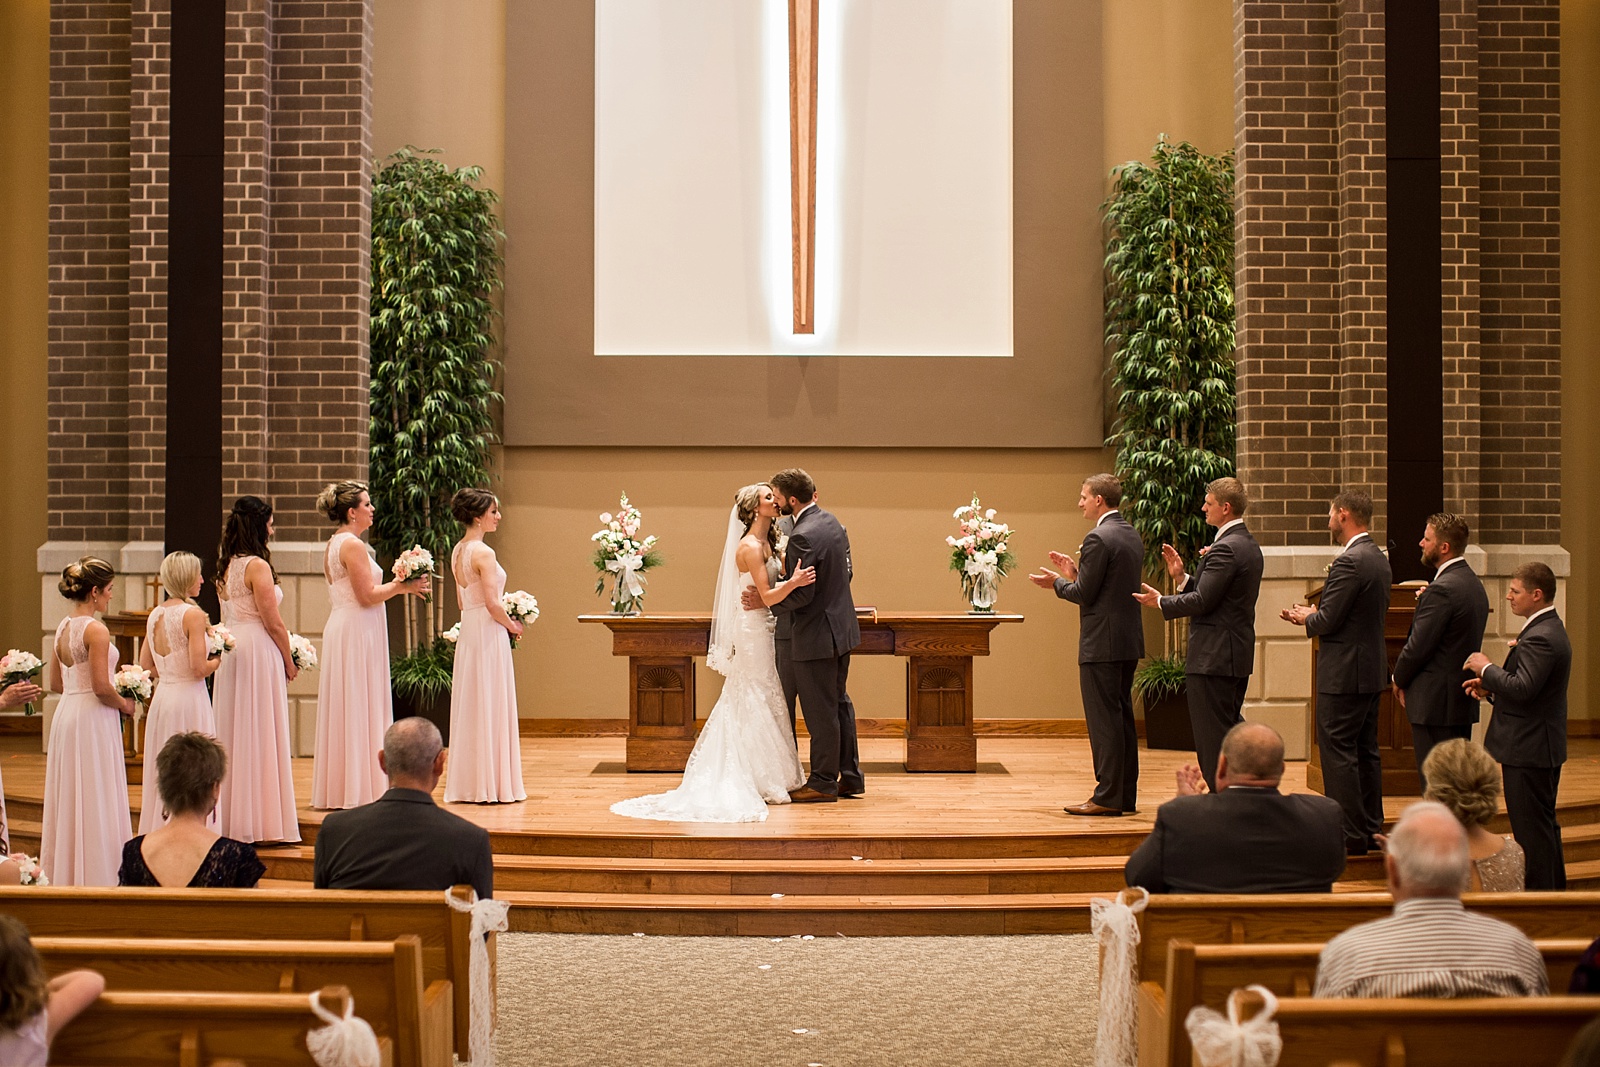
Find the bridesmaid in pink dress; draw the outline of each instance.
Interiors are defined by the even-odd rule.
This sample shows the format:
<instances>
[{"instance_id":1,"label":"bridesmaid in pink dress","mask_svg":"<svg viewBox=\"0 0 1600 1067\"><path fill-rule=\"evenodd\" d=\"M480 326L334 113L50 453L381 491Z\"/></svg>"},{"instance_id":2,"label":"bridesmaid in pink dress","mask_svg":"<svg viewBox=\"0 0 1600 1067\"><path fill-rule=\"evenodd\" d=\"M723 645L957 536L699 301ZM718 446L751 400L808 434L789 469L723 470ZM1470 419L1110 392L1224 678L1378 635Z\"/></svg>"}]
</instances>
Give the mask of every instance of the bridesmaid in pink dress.
<instances>
[{"instance_id":1,"label":"bridesmaid in pink dress","mask_svg":"<svg viewBox=\"0 0 1600 1067\"><path fill-rule=\"evenodd\" d=\"M40 864L53 885L115 886L122 845L132 837L122 743L121 715L133 715L134 701L116 694L114 687L115 653L107 627L94 616L108 609L113 595L114 570L107 562L87 555L65 569L58 589L74 604L56 631L51 667L51 690L64 694L53 715L48 750Z\"/></svg>"},{"instance_id":2,"label":"bridesmaid in pink dress","mask_svg":"<svg viewBox=\"0 0 1600 1067\"><path fill-rule=\"evenodd\" d=\"M520 636L524 626L507 615L500 603L507 573L498 565L494 551L482 541L485 534L498 528L501 516L497 498L483 489L462 489L452 499L452 514L468 529L453 551L451 565L461 609L461 624L455 652L451 699L451 741L445 795L446 802L504 803L526 800L521 768L517 705L510 645L511 636Z\"/></svg>"},{"instance_id":3,"label":"bridesmaid in pink dress","mask_svg":"<svg viewBox=\"0 0 1600 1067\"><path fill-rule=\"evenodd\" d=\"M270 563L267 540L273 530L271 506L259 498L247 495L236 502L224 527L218 566L223 621L236 637L236 651L226 656L217 671L213 695L218 740L229 755L219 803L221 835L249 843L265 841L299 842L300 838L293 787L287 704L287 683L297 676L280 610L282 592Z\"/></svg>"},{"instance_id":4,"label":"bridesmaid in pink dress","mask_svg":"<svg viewBox=\"0 0 1600 1067\"><path fill-rule=\"evenodd\" d=\"M201 561L191 553L181 551L168 554L161 564L160 579L167 598L151 612L140 657L141 664L159 680L146 715L139 835L150 833L167 822L157 787L156 758L168 738L178 733L198 732L215 737L215 717L205 680L217 670L221 659L208 656L206 637L210 622L204 610L192 603L203 583ZM214 810L207 823L215 829L218 821Z\"/></svg>"},{"instance_id":5,"label":"bridesmaid in pink dress","mask_svg":"<svg viewBox=\"0 0 1600 1067\"><path fill-rule=\"evenodd\" d=\"M324 630L321 653L312 806L319 809L353 808L376 801L387 789L387 779L376 759L386 730L393 721L385 602L399 594L426 595L429 580L380 583L382 571L359 536L372 525L375 513L365 484L349 481L328 485L318 497L317 508L338 526L325 551L324 572L330 587L331 612Z\"/></svg>"}]
</instances>

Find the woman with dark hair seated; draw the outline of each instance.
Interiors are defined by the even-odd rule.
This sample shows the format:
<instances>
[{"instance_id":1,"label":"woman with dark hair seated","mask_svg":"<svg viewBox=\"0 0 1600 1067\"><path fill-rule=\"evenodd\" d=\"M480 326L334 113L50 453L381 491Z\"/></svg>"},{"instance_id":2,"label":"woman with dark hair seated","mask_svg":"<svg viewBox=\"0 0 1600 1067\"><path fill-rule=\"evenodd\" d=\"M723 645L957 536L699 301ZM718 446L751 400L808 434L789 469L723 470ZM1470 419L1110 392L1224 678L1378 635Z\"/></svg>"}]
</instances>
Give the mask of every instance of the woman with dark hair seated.
<instances>
[{"instance_id":1,"label":"woman with dark hair seated","mask_svg":"<svg viewBox=\"0 0 1600 1067\"><path fill-rule=\"evenodd\" d=\"M168 822L150 833L133 838L124 846L119 885L206 888L254 888L265 870L251 845L216 834L207 824L208 816L216 808L227 763L223 748L213 739L196 731L171 735L156 758L157 787Z\"/></svg>"}]
</instances>

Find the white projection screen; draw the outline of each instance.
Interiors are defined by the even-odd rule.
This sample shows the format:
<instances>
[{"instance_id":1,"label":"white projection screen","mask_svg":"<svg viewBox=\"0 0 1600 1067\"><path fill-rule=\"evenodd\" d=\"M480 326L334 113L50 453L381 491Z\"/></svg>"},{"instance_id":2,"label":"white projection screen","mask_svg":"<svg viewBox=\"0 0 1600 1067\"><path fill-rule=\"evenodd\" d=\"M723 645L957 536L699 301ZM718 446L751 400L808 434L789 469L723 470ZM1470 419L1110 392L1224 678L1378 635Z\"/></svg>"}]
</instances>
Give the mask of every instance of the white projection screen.
<instances>
[{"instance_id":1,"label":"white projection screen","mask_svg":"<svg viewBox=\"0 0 1600 1067\"><path fill-rule=\"evenodd\" d=\"M1012 356L1013 352L1012 4L1007 0L824 0L819 11L816 334L792 333L787 0L596 0L594 103L594 355Z\"/></svg>"}]
</instances>

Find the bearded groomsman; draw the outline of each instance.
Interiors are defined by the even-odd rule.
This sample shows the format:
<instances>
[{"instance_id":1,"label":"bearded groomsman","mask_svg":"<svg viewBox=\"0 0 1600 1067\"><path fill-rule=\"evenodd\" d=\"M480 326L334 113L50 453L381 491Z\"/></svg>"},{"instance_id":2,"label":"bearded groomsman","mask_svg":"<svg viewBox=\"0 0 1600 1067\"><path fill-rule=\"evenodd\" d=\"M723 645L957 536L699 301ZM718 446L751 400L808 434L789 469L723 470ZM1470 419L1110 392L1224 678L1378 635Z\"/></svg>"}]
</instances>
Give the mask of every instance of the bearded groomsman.
<instances>
[{"instance_id":1,"label":"bearded groomsman","mask_svg":"<svg viewBox=\"0 0 1600 1067\"><path fill-rule=\"evenodd\" d=\"M1369 852L1383 827L1382 768L1378 742L1380 699L1389 682L1384 632L1393 574L1388 560L1369 533L1373 507L1368 493L1348 490L1335 497L1329 508L1328 528L1343 548L1330 566L1317 609L1297 604L1281 612L1281 619L1305 627L1308 636L1320 638L1317 664L1316 731L1326 794L1341 804L1346 853L1360 855Z\"/></svg>"},{"instance_id":2,"label":"bearded groomsman","mask_svg":"<svg viewBox=\"0 0 1600 1067\"><path fill-rule=\"evenodd\" d=\"M1435 577L1419 595L1411 629L1393 670L1393 689L1411 724L1421 794L1428 788L1420 769L1434 745L1453 738L1469 738L1479 717L1479 706L1462 688L1470 674L1462 665L1469 654L1480 649L1490 608L1482 583L1463 557L1470 537L1467 522L1459 515L1440 513L1429 517L1420 544L1424 564L1437 567Z\"/></svg>"},{"instance_id":3,"label":"bearded groomsman","mask_svg":"<svg viewBox=\"0 0 1600 1067\"><path fill-rule=\"evenodd\" d=\"M1096 474L1083 482L1077 507L1095 525L1081 544L1078 561L1064 553L1050 551L1049 559L1062 573L1045 568L1028 576L1033 583L1080 607L1079 677L1097 788L1089 800L1063 809L1070 814L1085 816L1116 816L1135 811L1138 776L1137 734L1131 694L1134 671L1145 650L1139 604L1129 596L1139 592L1144 549L1140 535L1119 512L1123 487L1112 474Z\"/></svg>"},{"instance_id":4,"label":"bearded groomsman","mask_svg":"<svg viewBox=\"0 0 1600 1067\"><path fill-rule=\"evenodd\" d=\"M1240 480L1228 477L1209 482L1201 510L1207 523L1218 531L1202 555L1194 573L1188 574L1174 546L1163 544L1163 558L1179 593L1165 597L1147 583L1133 597L1144 606L1159 608L1164 618L1191 617L1185 673L1188 704L1201 774L1212 792L1216 791L1217 762L1223 738L1242 718L1241 710L1253 664L1255 641L1255 610L1264 567L1262 550L1243 523L1249 500Z\"/></svg>"},{"instance_id":5,"label":"bearded groomsman","mask_svg":"<svg viewBox=\"0 0 1600 1067\"><path fill-rule=\"evenodd\" d=\"M1502 667L1494 665L1480 650L1466 658L1465 668L1477 676L1464 683L1464 690L1474 698L1487 698L1493 706L1484 746L1502 765L1505 800L1515 839L1525 852L1527 890L1559 890L1567 888L1556 802L1561 769L1567 754L1567 692L1572 656L1568 634L1555 609L1556 577L1546 563L1532 562L1516 568L1506 598L1514 614L1526 620Z\"/></svg>"}]
</instances>

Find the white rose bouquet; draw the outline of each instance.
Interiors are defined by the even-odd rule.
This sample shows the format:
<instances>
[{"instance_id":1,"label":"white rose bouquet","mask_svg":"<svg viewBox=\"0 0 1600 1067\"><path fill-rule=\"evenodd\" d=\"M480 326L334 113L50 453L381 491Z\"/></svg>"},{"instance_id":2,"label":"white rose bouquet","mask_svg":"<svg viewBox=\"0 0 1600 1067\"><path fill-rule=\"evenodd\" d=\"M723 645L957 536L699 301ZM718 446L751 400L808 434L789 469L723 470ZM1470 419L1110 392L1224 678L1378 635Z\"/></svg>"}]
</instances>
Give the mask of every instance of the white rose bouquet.
<instances>
[{"instance_id":1,"label":"white rose bouquet","mask_svg":"<svg viewBox=\"0 0 1600 1067\"><path fill-rule=\"evenodd\" d=\"M947 536L946 541L951 548L951 569L960 575L963 593L975 612L990 613L997 598L999 581L1015 566L1015 556L1008 550L1009 539L1013 532L1009 526L995 521L995 509L984 510L976 493L970 504L957 508L953 515L960 525L960 536Z\"/></svg>"},{"instance_id":2,"label":"white rose bouquet","mask_svg":"<svg viewBox=\"0 0 1600 1067\"><path fill-rule=\"evenodd\" d=\"M25 853L19 852L12 852L7 858L18 865L21 875L20 884L24 886L35 886L48 887L50 883L48 878L42 870L37 860Z\"/></svg>"},{"instance_id":3,"label":"white rose bouquet","mask_svg":"<svg viewBox=\"0 0 1600 1067\"><path fill-rule=\"evenodd\" d=\"M30 652L11 648L0 660L0 691L16 684L30 681L41 673L43 665L42 659ZM36 715L36 709L31 701L25 704L25 715Z\"/></svg>"},{"instance_id":4,"label":"white rose bouquet","mask_svg":"<svg viewBox=\"0 0 1600 1067\"><path fill-rule=\"evenodd\" d=\"M219 623L208 627L206 635L207 658L218 657L236 650L237 641L235 637L225 625Z\"/></svg>"},{"instance_id":5,"label":"white rose bouquet","mask_svg":"<svg viewBox=\"0 0 1600 1067\"><path fill-rule=\"evenodd\" d=\"M302 635L291 633L289 639L291 654L294 664L298 670L311 670L318 668L318 658L317 651L312 643Z\"/></svg>"},{"instance_id":6,"label":"white rose bouquet","mask_svg":"<svg viewBox=\"0 0 1600 1067\"><path fill-rule=\"evenodd\" d=\"M540 613L536 598L522 589L504 594L501 599L501 606L511 618L524 624L537 620ZM514 635L511 639L511 648L517 647L518 639Z\"/></svg>"},{"instance_id":7,"label":"white rose bouquet","mask_svg":"<svg viewBox=\"0 0 1600 1067\"><path fill-rule=\"evenodd\" d=\"M663 563L663 558L655 548L658 539L653 535L640 539L638 535L642 524L642 515L630 504L624 492L616 517L607 512L599 515L603 526L590 539L598 545L592 561L598 571L596 594L603 592L608 575L615 575L615 581L611 600L613 613L630 614L639 611L645 591L644 571Z\"/></svg>"},{"instance_id":8,"label":"white rose bouquet","mask_svg":"<svg viewBox=\"0 0 1600 1067\"><path fill-rule=\"evenodd\" d=\"M432 576L437 572L434 558L430 552L419 545L415 545L410 549L402 552L396 559L391 568L393 574L400 582L408 582L421 577ZM431 600L431 592L423 597L424 601Z\"/></svg>"},{"instance_id":9,"label":"white rose bouquet","mask_svg":"<svg viewBox=\"0 0 1600 1067\"><path fill-rule=\"evenodd\" d=\"M441 638L453 646L458 642L462 623L458 622L440 634Z\"/></svg>"},{"instance_id":10,"label":"white rose bouquet","mask_svg":"<svg viewBox=\"0 0 1600 1067\"><path fill-rule=\"evenodd\" d=\"M115 674L113 678L114 689L121 696L133 699L137 703L147 706L153 693L154 684L150 671L135 665L123 665Z\"/></svg>"}]
</instances>

